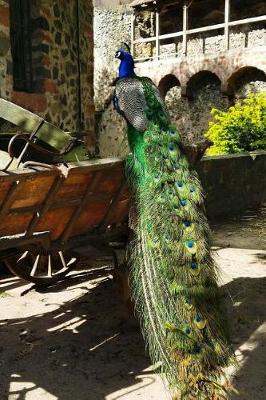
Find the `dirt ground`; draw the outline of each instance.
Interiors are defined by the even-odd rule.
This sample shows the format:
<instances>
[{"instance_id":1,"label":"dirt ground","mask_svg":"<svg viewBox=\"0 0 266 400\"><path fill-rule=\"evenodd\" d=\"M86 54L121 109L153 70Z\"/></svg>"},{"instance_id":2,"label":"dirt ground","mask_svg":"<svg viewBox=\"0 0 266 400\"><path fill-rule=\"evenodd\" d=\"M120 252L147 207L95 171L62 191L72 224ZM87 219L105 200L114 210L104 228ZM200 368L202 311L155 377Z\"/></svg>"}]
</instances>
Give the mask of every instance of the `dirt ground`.
<instances>
[{"instance_id":1,"label":"dirt ground","mask_svg":"<svg viewBox=\"0 0 266 400\"><path fill-rule=\"evenodd\" d=\"M116 286L112 278L112 264L108 258L89 268L84 259L78 271L73 272L67 280L47 289L38 289L33 285L25 283L8 275L1 277L0 308L0 400L6 400L153 400L163 400L170 399L165 386L145 355L144 345L136 321L127 319L126 309L119 299ZM221 284L225 288L232 327L232 338L240 364L232 376L232 382L241 395L231 395L231 400L266 400L266 301L265 297L266 277L266 225L265 211L255 215L248 214L240 220L213 226L214 234L214 248L222 273Z\"/></svg>"}]
</instances>

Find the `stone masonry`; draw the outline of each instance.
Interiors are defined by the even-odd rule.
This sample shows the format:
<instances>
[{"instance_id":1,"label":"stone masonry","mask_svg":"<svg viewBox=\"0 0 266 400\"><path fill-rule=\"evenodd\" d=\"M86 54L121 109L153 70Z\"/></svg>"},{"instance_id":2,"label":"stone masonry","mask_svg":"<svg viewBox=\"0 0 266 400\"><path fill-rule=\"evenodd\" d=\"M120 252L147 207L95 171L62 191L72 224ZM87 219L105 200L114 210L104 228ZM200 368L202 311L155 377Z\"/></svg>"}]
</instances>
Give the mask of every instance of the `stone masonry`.
<instances>
[{"instance_id":1,"label":"stone masonry","mask_svg":"<svg viewBox=\"0 0 266 400\"><path fill-rule=\"evenodd\" d=\"M93 150L95 145L94 134L93 48L93 8L92 1L79 0L79 13L77 13L77 1L71 0L66 4L59 0L35 0L31 2L32 48L33 82L34 83L32 92L14 91L13 86L13 64L10 45L10 16L9 1L0 0L0 96L32 111L42 116L49 121L67 131L84 135L89 150Z\"/></svg>"},{"instance_id":2,"label":"stone masonry","mask_svg":"<svg viewBox=\"0 0 266 400\"><path fill-rule=\"evenodd\" d=\"M249 92L266 91L266 61L265 57L266 43L266 29L261 23L256 25L247 25L231 28L230 33L229 51L224 49L224 37L214 32L191 36L188 40L188 53L185 58L182 54L182 42L161 46L161 59L136 63L136 73L141 76L149 76L159 87L162 94L165 98L173 123L178 127L185 142L196 142L201 140L208 127L211 116L210 112L213 107L225 110L237 100L246 97ZM113 106L109 103L101 115L97 130L99 139L100 155L105 156L124 155L128 152L125 121L113 111ZM169 53L179 51L177 56ZM112 91L111 85L108 94Z\"/></svg>"},{"instance_id":3,"label":"stone masonry","mask_svg":"<svg viewBox=\"0 0 266 400\"><path fill-rule=\"evenodd\" d=\"M215 108L225 110L236 100L246 97L249 92L266 91L266 64L265 60L266 40L265 21L235 26L231 26L229 30L228 45L229 50L226 49L226 41L222 30L215 30L187 35L187 46L186 57L183 53L183 37L172 39L172 43L161 42L160 51L161 56L159 60L146 61L138 64L136 70L139 75L148 75L158 85L161 92L166 101L173 122L181 131L184 140L189 142L200 140L207 129L211 118L210 109ZM231 1L231 18L235 20L254 16L265 13L265 6L260 0L243 9L235 8ZM209 6L200 16L211 18L208 24L212 25L223 21L214 20L224 6L223 2L208 2ZM195 8L192 3L189 13L190 28L207 25L205 20L199 19ZM161 9L161 30L170 25L172 15L165 16ZM146 12L150 14L150 20L152 26L154 8ZM180 10L180 14L172 22L176 26L177 19L182 20L182 14ZM147 48L147 44L139 44L139 47ZM155 55L155 45L153 41L153 55ZM152 55L147 50L146 58ZM142 12L138 10L136 15ZM176 14L179 9L175 8Z\"/></svg>"}]
</instances>

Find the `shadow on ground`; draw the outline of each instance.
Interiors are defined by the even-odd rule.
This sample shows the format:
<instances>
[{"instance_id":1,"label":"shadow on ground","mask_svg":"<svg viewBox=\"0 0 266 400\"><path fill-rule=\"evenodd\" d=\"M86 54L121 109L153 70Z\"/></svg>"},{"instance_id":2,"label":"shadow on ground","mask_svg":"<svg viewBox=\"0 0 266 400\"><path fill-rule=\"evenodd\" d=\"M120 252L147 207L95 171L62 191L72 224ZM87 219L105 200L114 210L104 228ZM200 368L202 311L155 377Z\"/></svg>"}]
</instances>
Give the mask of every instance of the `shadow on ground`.
<instances>
[{"instance_id":1,"label":"shadow on ground","mask_svg":"<svg viewBox=\"0 0 266 400\"><path fill-rule=\"evenodd\" d=\"M27 298L34 292L34 296L40 297L48 311L40 314L35 310L36 315L32 316L13 319L1 320L0 325L0 400L17 399L22 400L28 398L29 393L37 388L42 388L36 398L47 398L44 393L49 393L51 398L63 400L103 400L108 395L126 386L130 392L130 387L141 381L139 377L150 364L144 353L143 342L136 321L126 320L124 307L119 301L109 268L100 268L93 271L79 272L75 273L64 282L48 289L36 293L35 288L23 292L19 287L20 293L24 294L23 300L24 304L22 315L27 313ZM56 303L54 295L52 304L49 300L53 292L59 296L62 291L66 294L72 290L80 294L70 301ZM152 373L149 380L145 380L145 386L153 383ZM54 308L50 313L49 308ZM89 287L90 282L94 283Z\"/></svg>"},{"instance_id":2,"label":"shadow on ground","mask_svg":"<svg viewBox=\"0 0 266 400\"><path fill-rule=\"evenodd\" d=\"M44 399L73 400L109 400L130 399L161 400L166 398L160 386L158 391L154 391L156 374L144 371L150 366L150 361L145 355L143 341L136 323L133 319L128 320L126 309L119 299L117 289L111 277L111 269L107 266L101 266L87 271L77 271L64 281L47 289L39 289L34 286L21 286L21 281L6 282L12 297L0 298L1 307L12 307L12 315L17 314L16 318L11 318L5 309L6 319L0 320L0 400L40 400ZM262 326L266 320L265 294L266 290L266 276L258 277L237 277L224 285L232 328L232 338L238 357L242 357L241 364L233 379L233 384L241 395L231 395L230 400L251 400L255 395L257 400L264 400L266 396L266 337ZM257 265L250 264L244 268L262 268L265 254L258 250L256 254ZM147 387L147 396L139 393L139 388ZM17 305L11 303L19 298Z\"/></svg>"},{"instance_id":3,"label":"shadow on ground","mask_svg":"<svg viewBox=\"0 0 266 400\"><path fill-rule=\"evenodd\" d=\"M234 306L231 300L228 308L230 319L232 323L232 340L238 359L241 360L241 365L232 382L234 386L238 391L239 395L231 395L230 400L251 400L255 396L256 400L264 400L266 396L266 332L265 328L266 318L265 295L266 291L266 277L261 278L239 278L235 279L226 285L225 289L231 294Z\"/></svg>"}]
</instances>

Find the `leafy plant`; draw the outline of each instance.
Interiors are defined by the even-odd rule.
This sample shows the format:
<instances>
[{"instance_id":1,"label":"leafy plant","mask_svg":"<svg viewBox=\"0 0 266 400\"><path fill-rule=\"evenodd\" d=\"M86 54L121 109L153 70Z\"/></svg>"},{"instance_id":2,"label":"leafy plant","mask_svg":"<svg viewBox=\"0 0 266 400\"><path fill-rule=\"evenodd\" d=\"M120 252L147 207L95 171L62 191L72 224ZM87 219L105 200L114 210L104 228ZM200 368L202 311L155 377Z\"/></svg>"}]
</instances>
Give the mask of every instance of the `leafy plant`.
<instances>
[{"instance_id":1,"label":"leafy plant","mask_svg":"<svg viewBox=\"0 0 266 400\"><path fill-rule=\"evenodd\" d=\"M208 155L230 154L258 150L266 150L266 93L262 92L256 94L252 92L246 99L241 102L237 102L234 106L230 107L226 112L213 108L211 112L213 119L210 123L208 130L205 135L210 140L215 144L208 151Z\"/></svg>"}]
</instances>

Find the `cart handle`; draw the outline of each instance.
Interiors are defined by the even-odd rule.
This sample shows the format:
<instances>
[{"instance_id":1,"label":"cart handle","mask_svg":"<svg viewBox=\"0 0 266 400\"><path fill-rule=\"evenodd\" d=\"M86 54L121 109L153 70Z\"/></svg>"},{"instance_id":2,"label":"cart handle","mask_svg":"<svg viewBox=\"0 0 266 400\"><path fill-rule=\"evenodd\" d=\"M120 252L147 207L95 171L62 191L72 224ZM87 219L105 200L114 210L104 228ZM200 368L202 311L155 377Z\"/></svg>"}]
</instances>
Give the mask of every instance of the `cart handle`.
<instances>
[{"instance_id":1,"label":"cart handle","mask_svg":"<svg viewBox=\"0 0 266 400\"><path fill-rule=\"evenodd\" d=\"M19 133L19 134L14 135L10 140L8 146L8 152L11 158L15 157L14 156L13 149L14 142L18 139L24 140L25 142L31 146L36 150L44 154L53 155L63 155L69 152L77 142L79 140L75 138L74 137L72 142L70 142L68 147L63 151L59 152L46 149L40 146L31 140L27 135Z\"/></svg>"}]
</instances>

